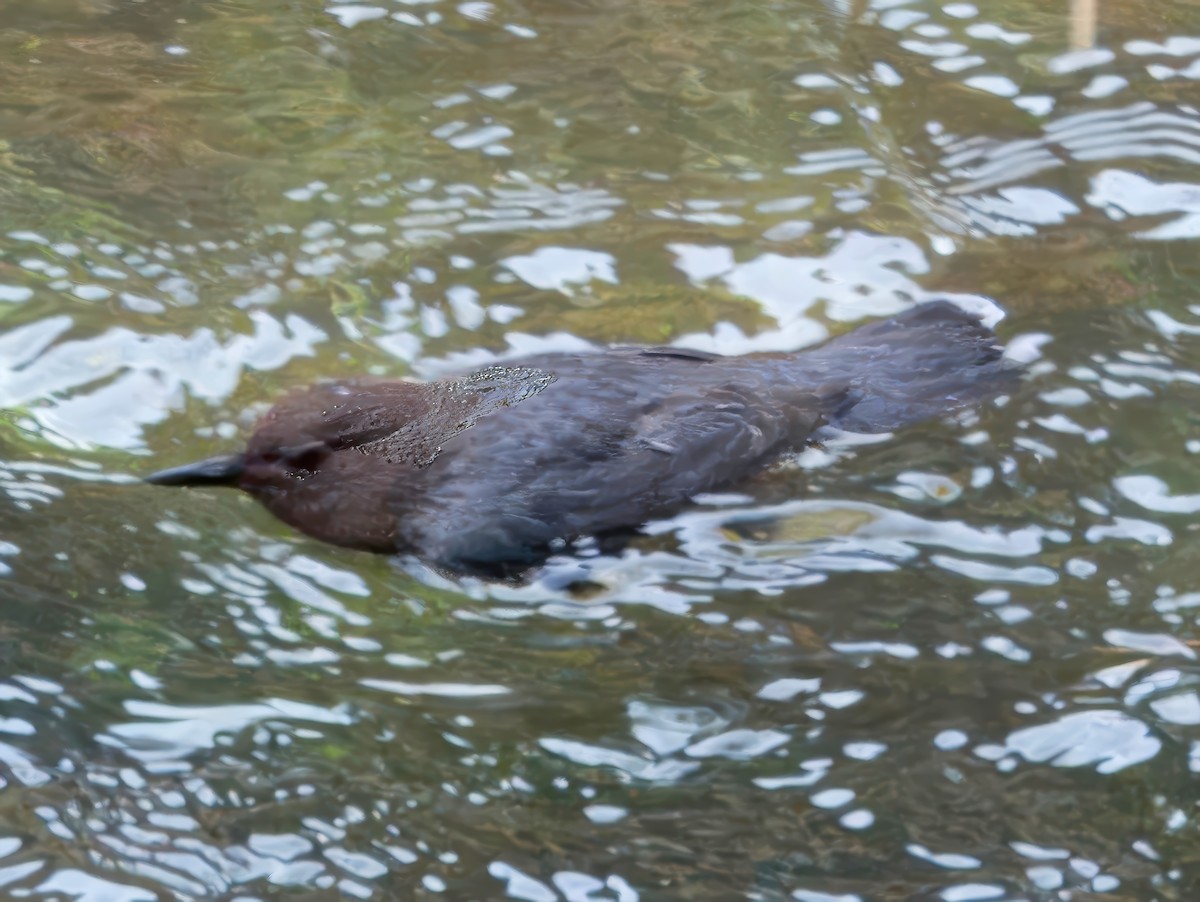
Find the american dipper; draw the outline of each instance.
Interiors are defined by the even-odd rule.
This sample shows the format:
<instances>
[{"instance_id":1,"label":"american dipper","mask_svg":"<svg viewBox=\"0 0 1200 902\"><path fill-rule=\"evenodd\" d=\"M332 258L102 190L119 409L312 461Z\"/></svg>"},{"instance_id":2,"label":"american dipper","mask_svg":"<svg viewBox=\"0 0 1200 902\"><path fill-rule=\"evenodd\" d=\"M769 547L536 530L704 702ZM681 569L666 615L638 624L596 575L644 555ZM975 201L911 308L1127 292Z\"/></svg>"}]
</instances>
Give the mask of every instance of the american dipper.
<instances>
[{"instance_id":1,"label":"american dipper","mask_svg":"<svg viewBox=\"0 0 1200 902\"><path fill-rule=\"evenodd\" d=\"M822 424L859 433L884 433L970 405L1003 390L1014 377L991 330L952 303L937 300L859 328L808 351L731 357L675 348L626 348L524 357L461 376L426 383L357 379L313 385L290 392L258 422L244 452L154 473L147 481L161 485L224 485L242 488L286 523L324 542L382 553L412 553L445 570L509 576L539 563L577 538L620 534L682 510L695 494L732 488L785 453L803 448Z\"/></svg>"}]
</instances>

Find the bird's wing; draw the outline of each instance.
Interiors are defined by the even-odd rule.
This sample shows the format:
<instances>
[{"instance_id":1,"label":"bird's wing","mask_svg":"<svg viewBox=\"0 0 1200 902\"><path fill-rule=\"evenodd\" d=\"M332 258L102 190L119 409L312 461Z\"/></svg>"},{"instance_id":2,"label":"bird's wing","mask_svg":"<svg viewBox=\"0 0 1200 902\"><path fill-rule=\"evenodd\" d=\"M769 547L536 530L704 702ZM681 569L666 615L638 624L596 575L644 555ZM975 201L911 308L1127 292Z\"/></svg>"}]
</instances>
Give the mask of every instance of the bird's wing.
<instances>
[{"instance_id":1,"label":"bird's wing","mask_svg":"<svg viewBox=\"0 0 1200 902\"><path fill-rule=\"evenodd\" d=\"M541 416L550 405L531 405L509 417L500 413L480 419L470 434L463 434L436 468L437 484L424 494L420 516L402 524L413 545L432 558L454 567L535 562L555 540L637 527L649 519L672 515L696 493L718 490L754 472L780 452L802 445L820 422L818 398L806 392L773 391L768 398L757 397L751 390L729 386L716 390L675 392L646 405L633 422L600 417Z\"/></svg>"}]
</instances>

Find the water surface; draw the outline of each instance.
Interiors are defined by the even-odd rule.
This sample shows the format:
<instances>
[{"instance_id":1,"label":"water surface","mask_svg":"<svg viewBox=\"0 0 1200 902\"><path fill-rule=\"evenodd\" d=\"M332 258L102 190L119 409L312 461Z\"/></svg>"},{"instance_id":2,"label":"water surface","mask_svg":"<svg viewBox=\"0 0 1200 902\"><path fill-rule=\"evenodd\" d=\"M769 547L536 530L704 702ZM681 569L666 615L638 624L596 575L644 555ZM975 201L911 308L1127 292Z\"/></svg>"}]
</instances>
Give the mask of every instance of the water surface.
<instances>
[{"instance_id":1,"label":"water surface","mask_svg":"<svg viewBox=\"0 0 1200 902\"><path fill-rule=\"evenodd\" d=\"M577 2L59 0L0 6L0 660L0 890L10 898L107 900L308 898L594 900L1196 899L1200 884L1195 788L1200 759L1196 610L1200 605L1200 320L1194 240L1200 233L1200 9L1191 4L1108 2ZM530 351L649 341L730 352L797 347L940 296L1007 314L999 328L1030 372L1011 397L959 422L925 424L881 443L834 442L648 532L623 555L592 560L589 592L563 590L579 561L557 560L524 587L450 580L417 566L316 545L230 493L162 491L135 483L149 469L231 449L259 407L285 388L328 374L433 375Z\"/></svg>"}]
</instances>

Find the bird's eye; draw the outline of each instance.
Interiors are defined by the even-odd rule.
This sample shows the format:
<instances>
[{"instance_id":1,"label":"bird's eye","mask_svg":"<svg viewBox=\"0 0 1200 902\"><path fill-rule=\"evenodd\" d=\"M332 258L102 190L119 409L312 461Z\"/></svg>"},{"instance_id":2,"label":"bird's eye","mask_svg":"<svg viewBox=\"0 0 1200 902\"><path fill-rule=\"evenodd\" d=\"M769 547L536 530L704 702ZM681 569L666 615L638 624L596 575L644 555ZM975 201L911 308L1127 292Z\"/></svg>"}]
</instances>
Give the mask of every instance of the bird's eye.
<instances>
[{"instance_id":1,"label":"bird's eye","mask_svg":"<svg viewBox=\"0 0 1200 902\"><path fill-rule=\"evenodd\" d=\"M277 463L280 459L280 454L275 451L268 451L261 454L261 459L264 463L271 464Z\"/></svg>"},{"instance_id":2,"label":"bird's eye","mask_svg":"<svg viewBox=\"0 0 1200 902\"><path fill-rule=\"evenodd\" d=\"M329 452L329 447L323 442L312 442L303 445L281 449L281 454L290 469L294 471L315 471Z\"/></svg>"}]
</instances>

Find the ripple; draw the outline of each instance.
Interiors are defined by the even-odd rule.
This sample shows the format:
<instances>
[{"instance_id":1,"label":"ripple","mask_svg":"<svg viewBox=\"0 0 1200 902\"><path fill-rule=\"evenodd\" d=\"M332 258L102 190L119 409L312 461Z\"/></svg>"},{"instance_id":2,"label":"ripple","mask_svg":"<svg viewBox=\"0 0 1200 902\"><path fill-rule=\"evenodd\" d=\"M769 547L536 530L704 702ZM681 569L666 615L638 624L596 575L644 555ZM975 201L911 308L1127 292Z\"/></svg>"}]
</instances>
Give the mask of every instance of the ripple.
<instances>
[{"instance_id":1,"label":"ripple","mask_svg":"<svg viewBox=\"0 0 1200 902\"><path fill-rule=\"evenodd\" d=\"M339 24L347 28L351 28L361 23L386 17L389 11L385 8L356 4L344 4L342 5L328 7L325 11L338 19Z\"/></svg>"},{"instance_id":2,"label":"ripple","mask_svg":"<svg viewBox=\"0 0 1200 902\"><path fill-rule=\"evenodd\" d=\"M1155 477L1146 475L1132 475L1115 478L1114 485L1120 494L1145 509L1162 513L1189 514L1200 512L1200 495L1171 495L1165 482Z\"/></svg>"},{"instance_id":3,"label":"ripple","mask_svg":"<svg viewBox=\"0 0 1200 902\"><path fill-rule=\"evenodd\" d=\"M98 739L123 749L135 759L147 762L181 759L198 750L214 748L220 736L237 733L251 725L273 718L320 724L347 724L352 722L347 706L329 709L277 697L254 705L232 705L205 707L184 707L133 699L124 703L125 710L132 716L150 719L112 725Z\"/></svg>"},{"instance_id":4,"label":"ripple","mask_svg":"<svg viewBox=\"0 0 1200 902\"><path fill-rule=\"evenodd\" d=\"M76 869L65 869L56 872L37 886L36 891L43 893L62 893L80 902L154 902L158 897L156 893L136 887L101 878Z\"/></svg>"},{"instance_id":5,"label":"ripple","mask_svg":"<svg viewBox=\"0 0 1200 902\"><path fill-rule=\"evenodd\" d=\"M508 695L513 691L502 685L452 683L415 683L391 680L369 679L360 680L360 684L367 688L402 696L430 696L452 698L485 698Z\"/></svg>"},{"instance_id":6,"label":"ripple","mask_svg":"<svg viewBox=\"0 0 1200 902\"><path fill-rule=\"evenodd\" d=\"M631 734L656 754L662 756L670 755L688 748L696 734L718 730L730 722L711 709L672 706L634 701L628 705L628 715L632 725Z\"/></svg>"},{"instance_id":7,"label":"ripple","mask_svg":"<svg viewBox=\"0 0 1200 902\"><path fill-rule=\"evenodd\" d=\"M1113 710L1097 710L1072 713L1048 723L1015 731L1008 736L1006 748L1034 763L1048 763L1058 767L1080 767L1093 766L1101 774L1114 773L1154 758L1161 749L1161 741L1151 733L1146 724L1122 712Z\"/></svg>"},{"instance_id":8,"label":"ripple","mask_svg":"<svg viewBox=\"0 0 1200 902\"><path fill-rule=\"evenodd\" d=\"M488 871L493 877L506 883L505 891L509 897L530 902L556 902L559 898L558 894L545 884L531 877L505 862L497 861L488 865Z\"/></svg>"},{"instance_id":9,"label":"ripple","mask_svg":"<svg viewBox=\"0 0 1200 902\"><path fill-rule=\"evenodd\" d=\"M744 728L729 731L707 738L688 747L685 752L689 757L700 758L722 757L732 760L748 760L768 753L787 743L791 739L787 734L774 730L753 730Z\"/></svg>"},{"instance_id":10,"label":"ripple","mask_svg":"<svg viewBox=\"0 0 1200 902\"><path fill-rule=\"evenodd\" d=\"M547 737L538 741L540 746L547 751L585 767L611 767L636 779L653 782L660 781L672 782L680 780L700 767L700 763L685 762L669 759L659 761L649 760L616 750L576 741Z\"/></svg>"}]
</instances>

